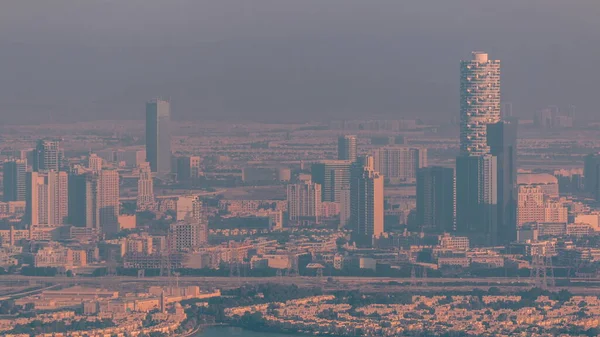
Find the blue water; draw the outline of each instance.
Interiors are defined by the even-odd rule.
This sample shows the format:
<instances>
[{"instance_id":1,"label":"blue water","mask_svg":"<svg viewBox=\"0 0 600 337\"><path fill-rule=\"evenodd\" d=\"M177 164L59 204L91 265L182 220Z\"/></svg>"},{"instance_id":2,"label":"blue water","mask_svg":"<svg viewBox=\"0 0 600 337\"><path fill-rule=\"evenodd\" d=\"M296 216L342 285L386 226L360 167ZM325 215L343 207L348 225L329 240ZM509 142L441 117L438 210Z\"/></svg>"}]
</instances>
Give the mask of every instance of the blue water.
<instances>
[{"instance_id":1,"label":"blue water","mask_svg":"<svg viewBox=\"0 0 600 337\"><path fill-rule=\"evenodd\" d=\"M209 327L194 337L230 337L228 336L237 337L287 337L302 336L306 337L306 335L298 334L284 334L274 333L256 332L242 329L234 327Z\"/></svg>"}]
</instances>

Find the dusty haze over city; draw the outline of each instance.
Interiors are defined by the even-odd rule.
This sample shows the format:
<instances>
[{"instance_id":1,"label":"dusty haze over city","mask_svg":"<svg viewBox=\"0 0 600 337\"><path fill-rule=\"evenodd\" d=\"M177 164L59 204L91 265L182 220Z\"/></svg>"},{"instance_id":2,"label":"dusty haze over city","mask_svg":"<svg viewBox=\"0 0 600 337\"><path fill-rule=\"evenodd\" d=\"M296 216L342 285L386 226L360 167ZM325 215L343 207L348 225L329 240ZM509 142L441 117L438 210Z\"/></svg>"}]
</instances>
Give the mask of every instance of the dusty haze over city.
<instances>
[{"instance_id":1,"label":"dusty haze over city","mask_svg":"<svg viewBox=\"0 0 600 337\"><path fill-rule=\"evenodd\" d=\"M177 120L214 119L265 121L294 121L354 118L365 116L383 118L419 117L450 119L458 116L458 59L469 59L471 50L485 50L502 62L502 101L512 102L515 115L530 118L532 113L550 104L564 108L576 104L578 117L591 118L596 115L599 67L593 66L600 53L600 3L596 1L532 0L525 1L454 0L365 1L361 0L282 0L170 1L148 0L108 1L53 0L49 1L4 1L0 11L0 115L4 123L14 124L60 122L106 119L143 119L143 102L150 97L160 96L172 99L173 118Z\"/></svg>"}]
</instances>

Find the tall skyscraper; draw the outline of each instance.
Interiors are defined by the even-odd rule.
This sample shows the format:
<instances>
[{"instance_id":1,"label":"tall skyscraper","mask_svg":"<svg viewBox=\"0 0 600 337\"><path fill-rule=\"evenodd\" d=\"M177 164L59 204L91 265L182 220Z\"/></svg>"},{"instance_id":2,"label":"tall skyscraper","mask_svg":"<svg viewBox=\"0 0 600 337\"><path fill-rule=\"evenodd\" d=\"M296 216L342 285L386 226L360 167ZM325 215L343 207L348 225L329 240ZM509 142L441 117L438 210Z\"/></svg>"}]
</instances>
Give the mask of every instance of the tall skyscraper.
<instances>
[{"instance_id":1,"label":"tall skyscraper","mask_svg":"<svg viewBox=\"0 0 600 337\"><path fill-rule=\"evenodd\" d=\"M489 153L486 136L487 130L487 124L495 123L499 121L501 116L500 95L500 61L488 59L488 54L480 52L472 52L473 57L470 61L461 61L460 72L460 150L462 155L484 155Z\"/></svg>"},{"instance_id":2,"label":"tall skyscraper","mask_svg":"<svg viewBox=\"0 0 600 337\"><path fill-rule=\"evenodd\" d=\"M490 148L490 155L497 157L497 168L498 206L497 235L494 244L501 244L506 245L517 239L517 217L516 213L517 203L517 130L518 120L512 118L508 118L504 120L487 126L487 143Z\"/></svg>"},{"instance_id":3,"label":"tall skyscraper","mask_svg":"<svg viewBox=\"0 0 600 337\"><path fill-rule=\"evenodd\" d=\"M76 171L74 171L69 174L69 224L79 227L97 228L98 216L96 212L95 213L97 203L98 187L98 175L91 172L80 174Z\"/></svg>"},{"instance_id":4,"label":"tall skyscraper","mask_svg":"<svg viewBox=\"0 0 600 337\"><path fill-rule=\"evenodd\" d=\"M155 206L155 202L153 188L153 181L151 169L149 163L145 162L139 166L138 190L137 201L137 209L140 211L149 210L153 210Z\"/></svg>"},{"instance_id":5,"label":"tall skyscraper","mask_svg":"<svg viewBox=\"0 0 600 337\"><path fill-rule=\"evenodd\" d=\"M26 161L17 159L4 162L3 167L3 199L5 202L12 201L26 201L26 177L27 165Z\"/></svg>"},{"instance_id":6,"label":"tall skyscraper","mask_svg":"<svg viewBox=\"0 0 600 337\"><path fill-rule=\"evenodd\" d=\"M300 221L304 219L314 220L318 224L320 220L322 203L321 200L321 186L322 185L310 182L305 182L303 183L287 185L287 195L289 220L294 221Z\"/></svg>"},{"instance_id":7,"label":"tall skyscraper","mask_svg":"<svg viewBox=\"0 0 600 337\"><path fill-rule=\"evenodd\" d=\"M584 190L590 194L595 200L600 200L600 153L594 153L588 155L584 157Z\"/></svg>"},{"instance_id":8,"label":"tall skyscraper","mask_svg":"<svg viewBox=\"0 0 600 337\"><path fill-rule=\"evenodd\" d=\"M103 159L98 156L97 154L91 153L88 157L88 169L89 169L93 172L97 173L101 171L102 169L103 163Z\"/></svg>"},{"instance_id":9,"label":"tall skyscraper","mask_svg":"<svg viewBox=\"0 0 600 337\"><path fill-rule=\"evenodd\" d=\"M82 174L73 173L69 177L69 222L75 226L93 228L101 232L110 228L114 228L118 223L118 218L120 206L119 199L119 173L115 170L102 170L97 173L90 172Z\"/></svg>"},{"instance_id":10,"label":"tall skyscraper","mask_svg":"<svg viewBox=\"0 0 600 337\"><path fill-rule=\"evenodd\" d=\"M498 201L497 174L497 158L488 154L489 155L475 156L464 155L458 157L456 161L456 224L457 232L463 235L469 236L472 243L483 245L492 245L497 234L497 205Z\"/></svg>"},{"instance_id":11,"label":"tall skyscraper","mask_svg":"<svg viewBox=\"0 0 600 337\"><path fill-rule=\"evenodd\" d=\"M341 190L340 197L339 205L340 209L340 227L344 227L348 225L351 213L351 199L350 188L349 186Z\"/></svg>"},{"instance_id":12,"label":"tall skyscraper","mask_svg":"<svg viewBox=\"0 0 600 337\"><path fill-rule=\"evenodd\" d=\"M383 176L373 170L371 166L362 164L365 166L361 173L357 175L356 170L353 171L350 187L350 199L351 205L349 221L352 229L355 241L359 246L370 247L373 242L373 238L380 237L384 231L384 180Z\"/></svg>"},{"instance_id":13,"label":"tall skyscraper","mask_svg":"<svg viewBox=\"0 0 600 337\"><path fill-rule=\"evenodd\" d=\"M29 225L48 224L47 203L47 198L48 194L44 176L37 172L26 172L26 205L25 222Z\"/></svg>"},{"instance_id":14,"label":"tall skyscraper","mask_svg":"<svg viewBox=\"0 0 600 337\"><path fill-rule=\"evenodd\" d=\"M453 232L455 223L454 214L455 209L454 198L454 170L450 168L432 166L419 169L417 173L417 224L422 230L432 232Z\"/></svg>"},{"instance_id":15,"label":"tall skyscraper","mask_svg":"<svg viewBox=\"0 0 600 337\"><path fill-rule=\"evenodd\" d=\"M43 140L38 140L33 158L33 171L40 172L46 172L52 170L59 171L60 167L61 156L60 141L58 140L53 140L41 139Z\"/></svg>"},{"instance_id":16,"label":"tall skyscraper","mask_svg":"<svg viewBox=\"0 0 600 337\"><path fill-rule=\"evenodd\" d=\"M345 135L338 138L338 160L348 160L352 162L356 161L357 157L357 141L356 136L352 135Z\"/></svg>"},{"instance_id":17,"label":"tall skyscraper","mask_svg":"<svg viewBox=\"0 0 600 337\"><path fill-rule=\"evenodd\" d=\"M115 170L102 170L99 174L99 195L97 199L99 212L99 224L101 228L118 224L118 218L120 210L119 193L119 173Z\"/></svg>"},{"instance_id":18,"label":"tall skyscraper","mask_svg":"<svg viewBox=\"0 0 600 337\"><path fill-rule=\"evenodd\" d=\"M387 146L373 151L374 165L374 170L381 173L387 179L391 181L415 183L417 176L417 169L427 166L427 149L407 146Z\"/></svg>"},{"instance_id":19,"label":"tall skyscraper","mask_svg":"<svg viewBox=\"0 0 600 337\"><path fill-rule=\"evenodd\" d=\"M150 164L152 172L167 173L171 172L171 147L170 124L170 102L157 99L146 103L146 151L147 159Z\"/></svg>"},{"instance_id":20,"label":"tall skyscraper","mask_svg":"<svg viewBox=\"0 0 600 337\"><path fill-rule=\"evenodd\" d=\"M46 183L48 187L48 206L49 224L66 224L68 221L68 177L67 172L49 171L46 178Z\"/></svg>"},{"instance_id":21,"label":"tall skyscraper","mask_svg":"<svg viewBox=\"0 0 600 337\"><path fill-rule=\"evenodd\" d=\"M348 160L328 160L312 164L311 171L312 182L316 183L321 185L322 197L322 202L340 202L341 198L342 190L350 188L350 170L352 162Z\"/></svg>"},{"instance_id":22,"label":"tall skyscraper","mask_svg":"<svg viewBox=\"0 0 600 337\"><path fill-rule=\"evenodd\" d=\"M68 177L66 172L50 171L46 173L28 172L26 180L26 214L25 219L31 225L47 224L52 225L60 225L68 222L69 209L68 198Z\"/></svg>"}]
</instances>

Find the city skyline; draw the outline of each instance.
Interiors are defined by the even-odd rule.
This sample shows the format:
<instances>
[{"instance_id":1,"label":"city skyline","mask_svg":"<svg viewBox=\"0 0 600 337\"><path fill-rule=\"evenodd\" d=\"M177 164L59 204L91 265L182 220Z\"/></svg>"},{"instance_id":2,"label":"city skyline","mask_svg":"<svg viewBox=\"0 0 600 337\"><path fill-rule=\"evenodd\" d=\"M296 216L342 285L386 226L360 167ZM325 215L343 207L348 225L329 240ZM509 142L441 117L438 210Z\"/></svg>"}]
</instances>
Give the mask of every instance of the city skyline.
<instances>
[{"instance_id":1,"label":"city skyline","mask_svg":"<svg viewBox=\"0 0 600 337\"><path fill-rule=\"evenodd\" d=\"M0 336L60 336L257 336L263 334L359 336L600 336L600 122L593 116L597 71L588 60L599 53L596 30L600 5L563 4L556 0L485 2L475 0L392 2L351 0L193 2L151 0L95 4L60 0L61 5L13 3L0 13L0 42L7 67L0 79L0 114L10 111L0 127L0 284L4 287L0 304Z\"/></svg>"}]
</instances>

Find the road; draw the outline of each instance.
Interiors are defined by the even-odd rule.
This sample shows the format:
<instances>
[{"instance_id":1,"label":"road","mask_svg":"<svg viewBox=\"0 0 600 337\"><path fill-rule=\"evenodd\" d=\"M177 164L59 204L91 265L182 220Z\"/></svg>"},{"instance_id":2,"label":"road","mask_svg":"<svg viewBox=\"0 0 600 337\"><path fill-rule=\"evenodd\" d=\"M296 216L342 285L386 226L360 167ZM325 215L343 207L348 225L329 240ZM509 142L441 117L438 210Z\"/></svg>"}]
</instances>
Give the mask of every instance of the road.
<instances>
[{"instance_id":1,"label":"road","mask_svg":"<svg viewBox=\"0 0 600 337\"><path fill-rule=\"evenodd\" d=\"M55 284L50 286L49 286L32 290L26 291L10 294L0 297L0 301L3 301L17 298L35 294L39 293L45 290L49 290L55 288L57 288L61 286L61 284Z\"/></svg>"},{"instance_id":2,"label":"road","mask_svg":"<svg viewBox=\"0 0 600 337\"><path fill-rule=\"evenodd\" d=\"M221 194L227 191L227 189L220 189L212 192L200 191L189 190L189 194L196 196L211 196ZM169 199L178 197L182 195L183 194L176 194L172 195L162 195L156 196L156 199ZM136 201L138 197L120 197L119 199L121 202L124 201Z\"/></svg>"},{"instance_id":3,"label":"road","mask_svg":"<svg viewBox=\"0 0 600 337\"><path fill-rule=\"evenodd\" d=\"M93 278L87 277L26 277L18 275L1 275L0 283L11 282L17 280L41 281L55 285L71 286L76 285L128 290L141 288L151 285L196 285L204 289L211 288L227 289L236 288L244 284L262 284L269 283L294 284L303 287L317 286L329 290L346 290L357 289L376 292L388 291L441 291L445 290L468 291L476 288L483 289L494 287L516 290L530 288L534 283L530 278L506 278L502 277L486 278L467 278L463 279L451 278L406 279L382 277L369 278L359 277L334 277L332 282L327 282L327 278L305 277L200 277L191 276L175 278L161 277L150 277L142 278L121 276ZM600 295L600 279L571 279L570 285L565 278L556 278L559 283L561 289L566 288L575 293L596 294Z\"/></svg>"}]
</instances>

